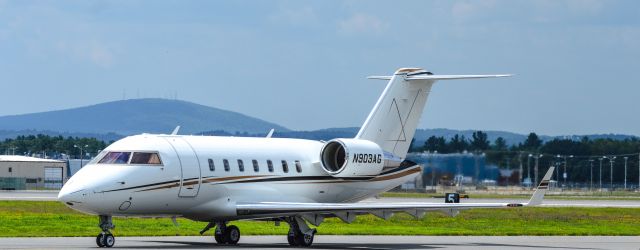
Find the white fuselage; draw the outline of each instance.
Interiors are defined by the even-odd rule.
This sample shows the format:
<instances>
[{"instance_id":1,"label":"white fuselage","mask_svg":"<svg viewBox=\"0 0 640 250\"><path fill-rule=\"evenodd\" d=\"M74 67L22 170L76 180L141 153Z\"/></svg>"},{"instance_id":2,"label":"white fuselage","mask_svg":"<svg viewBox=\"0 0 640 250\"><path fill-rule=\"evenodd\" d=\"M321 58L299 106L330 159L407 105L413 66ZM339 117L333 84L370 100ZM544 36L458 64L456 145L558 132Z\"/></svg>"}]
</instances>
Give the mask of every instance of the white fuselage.
<instances>
[{"instance_id":1,"label":"white fuselage","mask_svg":"<svg viewBox=\"0 0 640 250\"><path fill-rule=\"evenodd\" d=\"M236 212L236 203L245 201L258 202L305 202L328 203L355 202L395 187L415 177L421 170L417 167L394 169L372 178L337 178L327 173L320 164L320 152L324 142L295 139L239 137L161 135L142 134L125 138L110 145L96 159L76 173L64 186L58 198L72 208L90 214L122 216L183 216L194 220L205 221L242 219ZM98 162L107 152L156 152L159 156L162 164L107 164Z\"/></svg>"}]
</instances>

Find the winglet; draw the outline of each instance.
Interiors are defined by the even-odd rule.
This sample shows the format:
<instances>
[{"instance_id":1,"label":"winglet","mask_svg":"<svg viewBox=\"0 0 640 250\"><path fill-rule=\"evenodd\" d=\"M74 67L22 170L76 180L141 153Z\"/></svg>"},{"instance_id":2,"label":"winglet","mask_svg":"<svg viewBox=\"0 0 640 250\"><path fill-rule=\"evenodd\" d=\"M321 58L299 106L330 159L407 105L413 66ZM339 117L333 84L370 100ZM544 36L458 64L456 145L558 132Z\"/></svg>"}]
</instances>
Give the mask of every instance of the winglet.
<instances>
[{"instance_id":1,"label":"winglet","mask_svg":"<svg viewBox=\"0 0 640 250\"><path fill-rule=\"evenodd\" d=\"M275 130L276 129L271 129L268 133L266 137L267 138L272 138L273 134Z\"/></svg>"},{"instance_id":2,"label":"winglet","mask_svg":"<svg viewBox=\"0 0 640 250\"><path fill-rule=\"evenodd\" d=\"M171 135L177 135L181 127L181 126L178 125L172 132Z\"/></svg>"},{"instance_id":3,"label":"winglet","mask_svg":"<svg viewBox=\"0 0 640 250\"><path fill-rule=\"evenodd\" d=\"M550 167L546 174L544 176L536 190L532 196L529 202L524 205L529 206L536 206L542 204L543 199L545 194L549 187L549 182L555 168L554 167Z\"/></svg>"}]
</instances>

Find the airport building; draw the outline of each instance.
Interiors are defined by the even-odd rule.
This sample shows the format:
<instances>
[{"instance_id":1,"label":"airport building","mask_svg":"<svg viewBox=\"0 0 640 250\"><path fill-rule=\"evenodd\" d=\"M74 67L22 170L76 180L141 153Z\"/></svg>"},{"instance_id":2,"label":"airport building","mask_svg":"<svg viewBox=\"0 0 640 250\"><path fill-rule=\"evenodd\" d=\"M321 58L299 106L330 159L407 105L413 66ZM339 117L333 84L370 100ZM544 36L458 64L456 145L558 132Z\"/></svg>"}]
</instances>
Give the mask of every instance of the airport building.
<instances>
[{"instance_id":1,"label":"airport building","mask_svg":"<svg viewBox=\"0 0 640 250\"><path fill-rule=\"evenodd\" d=\"M82 167L86 166L92 159L86 159L80 160L82 159L69 159L67 160L68 164L68 168L66 173L68 177L66 178L69 178L79 171Z\"/></svg>"},{"instance_id":2,"label":"airport building","mask_svg":"<svg viewBox=\"0 0 640 250\"><path fill-rule=\"evenodd\" d=\"M68 177L68 163L64 160L45 159L25 156L13 155L0 155L0 190L7 190L42 189L60 189L65 181Z\"/></svg>"},{"instance_id":3,"label":"airport building","mask_svg":"<svg viewBox=\"0 0 640 250\"><path fill-rule=\"evenodd\" d=\"M423 166L423 173L420 181L416 181L415 188L425 188L426 186L445 185L486 185L484 186L496 185L496 181L501 177L501 173L497 166L487 165L485 155L481 154L465 153L441 154L425 152L423 153L409 153L406 158Z\"/></svg>"}]
</instances>

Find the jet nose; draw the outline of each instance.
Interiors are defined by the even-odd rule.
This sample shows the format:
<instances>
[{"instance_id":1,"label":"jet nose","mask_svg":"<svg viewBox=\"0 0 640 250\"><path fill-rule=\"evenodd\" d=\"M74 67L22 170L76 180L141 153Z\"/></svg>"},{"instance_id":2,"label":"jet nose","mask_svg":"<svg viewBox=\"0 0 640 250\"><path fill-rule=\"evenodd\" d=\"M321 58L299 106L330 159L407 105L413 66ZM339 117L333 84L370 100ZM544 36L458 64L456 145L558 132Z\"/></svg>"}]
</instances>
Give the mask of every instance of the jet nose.
<instances>
[{"instance_id":1,"label":"jet nose","mask_svg":"<svg viewBox=\"0 0 640 250\"><path fill-rule=\"evenodd\" d=\"M73 206L74 203L80 203L84 197L85 189L81 188L76 185L70 180L70 181L66 183L60 191L58 195L58 200L67 204L68 205Z\"/></svg>"}]
</instances>

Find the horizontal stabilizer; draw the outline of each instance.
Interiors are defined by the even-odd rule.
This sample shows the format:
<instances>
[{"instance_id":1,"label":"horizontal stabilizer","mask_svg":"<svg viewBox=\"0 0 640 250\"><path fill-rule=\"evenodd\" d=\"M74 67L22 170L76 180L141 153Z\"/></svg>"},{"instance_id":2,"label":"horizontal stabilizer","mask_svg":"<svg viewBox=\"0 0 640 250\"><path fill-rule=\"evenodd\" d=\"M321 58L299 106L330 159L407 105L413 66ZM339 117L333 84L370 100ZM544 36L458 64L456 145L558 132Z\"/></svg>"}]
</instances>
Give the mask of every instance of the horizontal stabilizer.
<instances>
[{"instance_id":1,"label":"horizontal stabilizer","mask_svg":"<svg viewBox=\"0 0 640 250\"><path fill-rule=\"evenodd\" d=\"M500 74L496 75L425 75L407 76L403 79L407 81L416 80L447 80L470 79L493 78L505 77L509 77L513 75L510 74ZM368 79L389 80L393 77L391 76L369 76Z\"/></svg>"}]
</instances>

